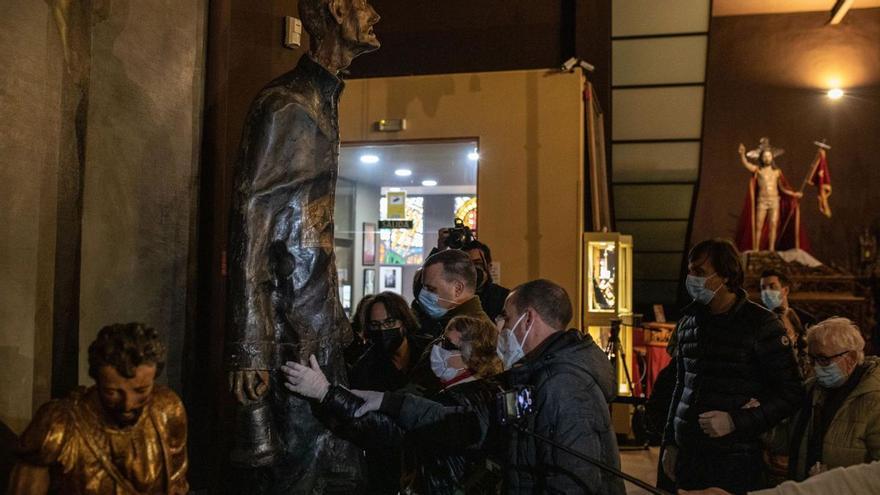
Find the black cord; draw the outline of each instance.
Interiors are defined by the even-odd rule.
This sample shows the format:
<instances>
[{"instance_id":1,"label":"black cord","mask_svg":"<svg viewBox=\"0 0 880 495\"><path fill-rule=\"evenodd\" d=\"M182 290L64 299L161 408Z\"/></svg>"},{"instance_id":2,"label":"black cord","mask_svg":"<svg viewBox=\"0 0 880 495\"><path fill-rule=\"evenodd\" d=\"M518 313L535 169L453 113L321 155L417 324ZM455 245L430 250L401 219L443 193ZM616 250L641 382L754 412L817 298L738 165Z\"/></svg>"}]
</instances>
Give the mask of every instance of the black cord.
<instances>
[{"instance_id":1,"label":"black cord","mask_svg":"<svg viewBox=\"0 0 880 495\"><path fill-rule=\"evenodd\" d=\"M579 452L569 448L541 435L529 430L522 426L516 424L512 425L518 430L526 434L544 442L569 454L587 462L601 469L627 481L656 495L673 495L668 492L659 489L643 481L625 473L604 463Z\"/></svg>"}]
</instances>

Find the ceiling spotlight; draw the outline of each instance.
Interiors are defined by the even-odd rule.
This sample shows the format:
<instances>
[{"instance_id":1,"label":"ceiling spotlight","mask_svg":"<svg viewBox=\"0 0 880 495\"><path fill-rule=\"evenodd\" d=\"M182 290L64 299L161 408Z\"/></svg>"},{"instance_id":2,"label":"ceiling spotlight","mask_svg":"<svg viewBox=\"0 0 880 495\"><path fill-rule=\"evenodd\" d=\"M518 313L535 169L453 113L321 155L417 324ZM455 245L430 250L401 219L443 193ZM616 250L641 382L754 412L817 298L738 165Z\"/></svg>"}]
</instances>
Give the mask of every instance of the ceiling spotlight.
<instances>
[{"instance_id":1,"label":"ceiling spotlight","mask_svg":"<svg viewBox=\"0 0 880 495\"><path fill-rule=\"evenodd\" d=\"M375 164L379 162L380 160L378 156L370 154L364 154L366 155L361 155L360 158L361 163L368 164Z\"/></svg>"},{"instance_id":2,"label":"ceiling spotlight","mask_svg":"<svg viewBox=\"0 0 880 495\"><path fill-rule=\"evenodd\" d=\"M398 169L394 172L396 176L403 177L408 177L412 175L412 171L408 169Z\"/></svg>"},{"instance_id":3,"label":"ceiling spotlight","mask_svg":"<svg viewBox=\"0 0 880 495\"><path fill-rule=\"evenodd\" d=\"M844 92L842 89L838 88L833 88L829 90L828 89L827 96L831 99L836 100L841 98L844 96Z\"/></svg>"},{"instance_id":4,"label":"ceiling spotlight","mask_svg":"<svg viewBox=\"0 0 880 495\"><path fill-rule=\"evenodd\" d=\"M401 188L397 187L389 187L388 190L388 192L401 192L402 190Z\"/></svg>"},{"instance_id":5,"label":"ceiling spotlight","mask_svg":"<svg viewBox=\"0 0 880 495\"><path fill-rule=\"evenodd\" d=\"M437 186L438 182L435 180L424 180L421 182L422 186L428 187L432 187Z\"/></svg>"},{"instance_id":6,"label":"ceiling spotlight","mask_svg":"<svg viewBox=\"0 0 880 495\"><path fill-rule=\"evenodd\" d=\"M480 159L480 155L476 148L474 150L467 155L468 159L472 161L476 161Z\"/></svg>"}]
</instances>

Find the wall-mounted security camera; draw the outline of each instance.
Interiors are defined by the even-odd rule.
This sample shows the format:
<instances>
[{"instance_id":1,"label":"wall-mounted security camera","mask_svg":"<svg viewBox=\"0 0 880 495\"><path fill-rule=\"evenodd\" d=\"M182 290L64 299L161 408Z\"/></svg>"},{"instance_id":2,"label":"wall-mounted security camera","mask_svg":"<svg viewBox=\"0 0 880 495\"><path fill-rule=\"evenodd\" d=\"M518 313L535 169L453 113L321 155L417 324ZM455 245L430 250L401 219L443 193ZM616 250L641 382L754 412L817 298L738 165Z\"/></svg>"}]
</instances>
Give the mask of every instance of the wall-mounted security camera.
<instances>
[{"instance_id":1,"label":"wall-mounted security camera","mask_svg":"<svg viewBox=\"0 0 880 495\"><path fill-rule=\"evenodd\" d=\"M595 72L595 66L581 59L575 57L571 57L563 63L561 67L561 71L565 72L569 72L573 71L575 67L579 67L588 72Z\"/></svg>"}]
</instances>

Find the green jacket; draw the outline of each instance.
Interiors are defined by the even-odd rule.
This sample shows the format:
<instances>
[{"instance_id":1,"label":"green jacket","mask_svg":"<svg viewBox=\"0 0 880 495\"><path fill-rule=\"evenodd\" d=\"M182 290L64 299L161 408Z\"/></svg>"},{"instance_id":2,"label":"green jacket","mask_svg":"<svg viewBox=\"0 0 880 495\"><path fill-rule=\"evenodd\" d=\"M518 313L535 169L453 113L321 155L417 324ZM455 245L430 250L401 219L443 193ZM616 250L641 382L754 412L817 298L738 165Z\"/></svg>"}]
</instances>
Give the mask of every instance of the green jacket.
<instances>
[{"instance_id":1,"label":"green jacket","mask_svg":"<svg viewBox=\"0 0 880 495\"><path fill-rule=\"evenodd\" d=\"M860 381L846 399L836 413L823 439L822 454L822 461L828 468L843 467L880 460L880 358L868 356L865 360L866 369ZM808 435L804 434L793 447L792 466L796 479L804 479L810 468L806 464ZM826 393L822 387L816 386L815 380L809 380L807 386L811 405L810 409L801 410L798 414L809 414L806 433L812 430L812 408L820 407L824 401ZM798 417L792 424L798 424Z\"/></svg>"}]
</instances>

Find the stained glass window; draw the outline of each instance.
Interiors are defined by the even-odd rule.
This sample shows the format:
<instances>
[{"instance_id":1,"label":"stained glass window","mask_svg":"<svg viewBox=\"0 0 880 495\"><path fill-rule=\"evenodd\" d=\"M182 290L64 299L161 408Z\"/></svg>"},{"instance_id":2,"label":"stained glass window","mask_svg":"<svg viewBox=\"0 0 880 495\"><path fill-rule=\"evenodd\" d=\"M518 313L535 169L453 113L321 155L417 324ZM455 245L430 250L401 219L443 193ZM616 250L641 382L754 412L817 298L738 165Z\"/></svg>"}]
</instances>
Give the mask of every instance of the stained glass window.
<instances>
[{"instance_id":1,"label":"stained glass window","mask_svg":"<svg viewBox=\"0 0 880 495\"><path fill-rule=\"evenodd\" d=\"M423 236L424 214L424 197L407 197L405 202L406 214L406 219L413 221L413 229L384 229L380 230L379 258L381 264L402 265L421 265L424 260L424 240ZM387 199L383 196L380 200L380 212L381 218L387 218Z\"/></svg>"},{"instance_id":2,"label":"stained glass window","mask_svg":"<svg viewBox=\"0 0 880 495\"><path fill-rule=\"evenodd\" d=\"M454 217L462 220L473 232L477 233L477 198L474 196L456 196L454 203Z\"/></svg>"}]
</instances>

